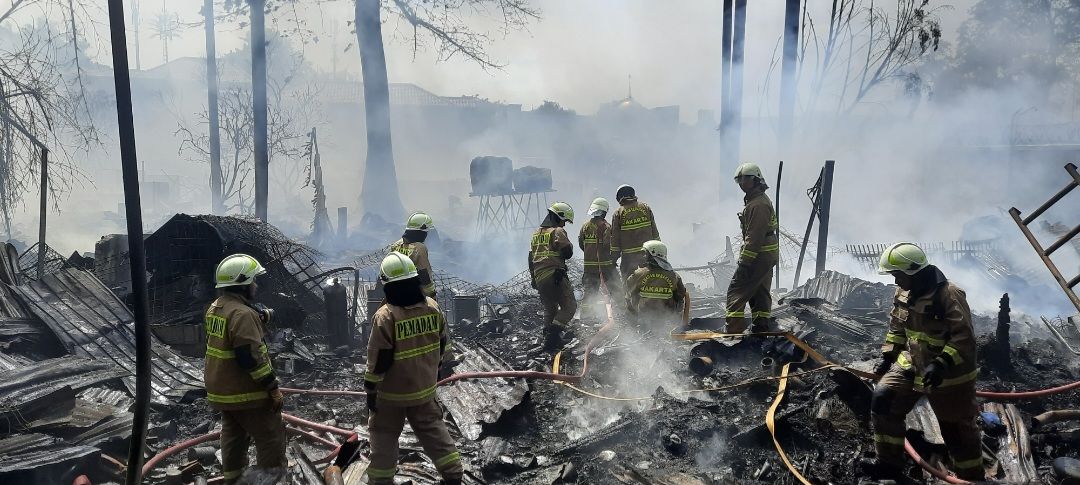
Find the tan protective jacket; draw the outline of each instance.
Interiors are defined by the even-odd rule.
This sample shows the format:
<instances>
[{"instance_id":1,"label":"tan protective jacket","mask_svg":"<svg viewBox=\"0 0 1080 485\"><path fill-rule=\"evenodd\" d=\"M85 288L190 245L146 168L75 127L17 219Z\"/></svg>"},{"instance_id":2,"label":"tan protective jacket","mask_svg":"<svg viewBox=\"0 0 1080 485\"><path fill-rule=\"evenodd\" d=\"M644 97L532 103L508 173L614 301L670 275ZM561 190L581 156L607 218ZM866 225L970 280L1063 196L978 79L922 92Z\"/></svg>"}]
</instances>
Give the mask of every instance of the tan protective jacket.
<instances>
[{"instance_id":1,"label":"tan protective jacket","mask_svg":"<svg viewBox=\"0 0 1080 485\"><path fill-rule=\"evenodd\" d=\"M889 328L882 350L886 353L901 351L897 361L901 368L914 371L915 389L923 388L922 377L931 361L939 361L946 370L941 388L971 382L977 377L976 350L970 311L964 290L947 282L934 291L910 301L910 291L897 289L890 317Z\"/></svg>"},{"instance_id":2,"label":"tan protective jacket","mask_svg":"<svg viewBox=\"0 0 1080 485\"><path fill-rule=\"evenodd\" d=\"M652 264L638 268L628 279L626 289L626 299L629 308L638 313L661 312L681 312L684 300L687 296L687 291L680 277L676 272L662 269Z\"/></svg>"},{"instance_id":3,"label":"tan protective jacket","mask_svg":"<svg viewBox=\"0 0 1080 485\"><path fill-rule=\"evenodd\" d=\"M659 240L660 237L653 213L650 207L634 198L626 199L613 214L611 223L612 233L611 252L617 256L622 254L637 253L643 251L642 245L649 240Z\"/></svg>"},{"instance_id":4,"label":"tan protective jacket","mask_svg":"<svg viewBox=\"0 0 1080 485\"><path fill-rule=\"evenodd\" d=\"M567 271L566 261L572 255L573 244L569 239L565 229L561 227L541 227L532 235L529 257L529 268L534 282L541 282L551 277L558 271Z\"/></svg>"},{"instance_id":5,"label":"tan protective jacket","mask_svg":"<svg viewBox=\"0 0 1080 485\"><path fill-rule=\"evenodd\" d=\"M219 410L251 409L270 405L269 391L277 388L278 384L264 341L265 332L261 318L244 297L233 293L225 293L212 302L206 312L204 319L207 342L204 377L207 399L212 407Z\"/></svg>"},{"instance_id":6,"label":"tan protective jacket","mask_svg":"<svg viewBox=\"0 0 1080 485\"><path fill-rule=\"evenodd\" d=\"M751 264L759 261L759 256L763 256L762 260L769 264L777 264L779 247L778 240L778 222L772 202L765 193L762 191L746 195L744 199L745 206L739 216L743 240L739 260L740 265Z\"/></svg>"},{"instance_id":7,"label":"tan protective jacket","mask_svg":"<svg viewBox=\"0 0 1080 485\"><path fill-rule=\"evenodd\" d=\"M612 266L614 263L611 252L611 227L604 218L593 217L583 225L579 233L578 244L583 253L584 265L586 269Z\"/></svg>"},{"instance_id":8,"label":"tan protective jacket","mask_svg":"<svg viewBox=\"0 0 1080 485\"><path fill-rule=\"evenodd\" d=\"M425 297L425 301L406 307L400 307L386 303L375 313L368 348L368 368L365 374L365 388L377 390L377 406L409 407L425 403L434 398L439 368L444 361L450 360L451 344L445 318L434 299Z\"/></svg>"},{"instance_id":9,"label":"tan protective jacket","mask_svg":"<svg viewBox=\"0 0 1080 485\"><path fill-rule=\"evenodd\" d=\"M427 274L431 281L423 286L424 293L429 297L435 295L436 287L434 281L434 275L429 258L428 250L425 244L421 242L407 242L402 238L393 243L390 247L390 251L396 251L409 257L415 265L418 271L426 270Z\"/></svg>"}]
</instances>

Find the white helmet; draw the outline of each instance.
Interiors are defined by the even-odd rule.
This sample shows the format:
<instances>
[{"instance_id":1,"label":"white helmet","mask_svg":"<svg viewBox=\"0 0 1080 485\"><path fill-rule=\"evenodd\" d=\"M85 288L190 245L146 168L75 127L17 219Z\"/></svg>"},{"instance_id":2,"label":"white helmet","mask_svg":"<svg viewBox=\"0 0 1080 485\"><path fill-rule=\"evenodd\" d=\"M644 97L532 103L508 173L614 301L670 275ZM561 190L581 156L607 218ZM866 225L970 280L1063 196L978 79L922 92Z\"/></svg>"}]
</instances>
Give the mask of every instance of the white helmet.
<instances>
[{"instance_id":1,"label":"white helmet","mask_svg":"<svg viewBox=\"0 0 1080 485\"><path fill-rule=\"evenodd\" d=\"M244 254L234 254L223 259L216 268L215 275L216 288L235 286L249 285L254 281L255 277L266 273L267 271L254 257Z\"/></svg>"},{"instance_id":2,"label":"white helmet","mask_svg":"<svg viewBox=\"0 0 1080 485\"><path fill-rule=\"evenodd\" d=\"M668 254L668 249L665 243L658 240L651 240L644 243L642 247L647 254L662 268L666 270L672 270L672 267L667 258Z\"/></svg>"},{"instance_id":3,"label":"white helmet","mask_svg":"<svg viewBox=\"0 0 1080 485\"><path fill-rule=\"evenodd\" d=\"M594 200L589 208L588 214L593 217L597 217L602 213L608 212L610 207L609 202L604 198L596 198Z\"/></svg>"},{"instance_id":4,"label":"white helmet","mask_svg":"<svg viewBox=\"0 0 1080 485\"><path fill-rule=\"evenodd\" d=\"M742 176L751 176L761 182L765 181L759 166L753 163L742 163L737 169L733 178L737 181Z\"/></svg>"}]
</instances>

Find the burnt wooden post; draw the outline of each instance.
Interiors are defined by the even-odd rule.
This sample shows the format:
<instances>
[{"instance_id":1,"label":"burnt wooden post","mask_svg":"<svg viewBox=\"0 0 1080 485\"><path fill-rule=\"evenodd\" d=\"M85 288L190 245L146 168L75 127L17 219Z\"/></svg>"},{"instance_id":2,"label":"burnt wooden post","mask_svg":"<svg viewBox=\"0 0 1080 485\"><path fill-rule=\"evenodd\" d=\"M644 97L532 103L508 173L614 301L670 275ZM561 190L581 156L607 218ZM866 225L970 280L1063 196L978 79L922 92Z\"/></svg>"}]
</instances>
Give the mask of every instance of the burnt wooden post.
<instances>
[{"instance_id":1,"label":"burnt wooden post","mask_svg":"<svg viewBox=\"0 0 1080 485\"><path fill-rule=\"evenodd\" d=\"M40 170L41 174L40 189L39 214L39 232L37 262L37 280L43 279L46 251L46 231L47 205L48 183L48 149L41 147L41 165Z\"/></svg>"},{"instance_id":2,"label":"burnt wooden post","mask_svg":"<svg viewBox=\"0 0 1080 485\"><path fill-rule=\"evenodd\" d=\"M818 222L819 220L819 234L817 244L816 275L820 275L825 269L826 262L831 204L831 193L832 187L834 166L835 162L828 159L822 172L821 185L821 191L819 195Z\"/></svg>"},{"instance_id":3,"label":"burnt wooden post","mask_svg":"<svg viewBox=\"0 0 1080 485\"><path fill-rule=\"evenodd\" d=\"M998 346L998 350L1001 355L995 361L1000 362L1003 368L1007 369L1011 369L1011 355L1010 332L1010 299L1008 293L1004 293L999 302L999 306L998 321L996 331L996 339Z\"/></svg>"}]
</instances>

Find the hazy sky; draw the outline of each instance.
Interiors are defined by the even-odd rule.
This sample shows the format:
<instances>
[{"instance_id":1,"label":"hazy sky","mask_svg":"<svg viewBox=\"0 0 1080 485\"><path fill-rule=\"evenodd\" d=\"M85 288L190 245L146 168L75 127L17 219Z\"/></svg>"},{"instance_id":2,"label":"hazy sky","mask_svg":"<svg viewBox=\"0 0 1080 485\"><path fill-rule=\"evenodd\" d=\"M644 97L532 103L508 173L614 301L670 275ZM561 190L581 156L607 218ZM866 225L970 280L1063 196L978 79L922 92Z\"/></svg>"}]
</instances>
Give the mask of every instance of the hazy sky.
<instances>
[{"instance_id":1,"label":"hazy sky","mask_svg":"<svg viewBox=\"0 0 1080 485\"><path fill-rule=\"evenodd\" d=\"M412 82L440 95L477 95L497 101L523 104L528 108L550 99L583 113L593 113L601 103L622 98L627 94L628 76L632 77L634 97L647 106L681 105L684 122L693 119L698 109L719 109L722 2L718 0L671 1L649 0L547 0L535 3L542 8L542 19L529 25L528 29L503 35L494 19L480 16L469 17L470 23L493 37L489 51L505 68L485 71L474 63L458 58L438 63L432 45L414 55L408 38L412 30L391 18L384 26L390 82ZM303 11L310 28L321 32L318 43L304 45L306 56L322 70L332 73L335 57L338 72L360 75L359 60L349 22L352 18L351 2L339 1ZM746 109L756 113L762 101L756 96L763 84L783 27L783 0L756 0L749 2L747 18L747 44ZM200 22L199 2L191 0L140 0L143 28L140 36L143 68L153 67L163 61L161 40L152 36L150 26L163 7L179 14L184 22ZM201 26L194 26L170 44L170 58L186 56L203 57L205 50ZM950 42L974 0L953 0L942 14L945 41ZM246 33L234 24L219 26L219 53L240 48ZM286 22L292 13L279 14L277 21ZM827 8L826 1L811 8ZM931 6L947 3L935 0Z\"/></svg>"}]
</instances>

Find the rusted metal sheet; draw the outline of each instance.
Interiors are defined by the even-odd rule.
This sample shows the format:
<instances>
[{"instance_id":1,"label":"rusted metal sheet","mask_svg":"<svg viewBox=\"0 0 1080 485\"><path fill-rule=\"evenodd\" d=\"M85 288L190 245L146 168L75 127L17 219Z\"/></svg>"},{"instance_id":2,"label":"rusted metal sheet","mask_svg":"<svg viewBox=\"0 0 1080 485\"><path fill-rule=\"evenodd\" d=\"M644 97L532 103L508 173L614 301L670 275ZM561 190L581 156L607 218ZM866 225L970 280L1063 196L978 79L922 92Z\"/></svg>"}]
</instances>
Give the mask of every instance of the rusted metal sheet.
<instances>
[{"instance_id":1,"label":"rusted metal sheet","mask_svg":"<svg viewBox=\"0 0 1080 485\"><path fill-rule=\"evenodd\" d=\"M71 354L89 358L118 367L133 375L135 364L134 318L127 307L91 273L82 270L65 269L46 275L41 279L15 288L16 293L31 312L43 321ZM177 401L190 391L202 391L202 369L186 360L154 339L152 354L152 375L153 397L158 402ZM126 377L124 382L130 393L134 394L134 377Z\"/></svg>"},{"instance_id":2,"label":"rusted metal sheet","mask_svg":"<svg viewBox=\"0 0 1080 485\"><path fill-rule=\"evenodd\" d=\"M477 440L481 436L483 425L497 422L504 412L517 406L529 391L527 383L521 379L511 379L498 378L460 381L451 386L444 386L439 389L439 397L454 419L463 436L471 440ZM454 350L461 361L455 371L459 373L501 371L510 370L509 366L495 355L480 345L472 347L455 342Z\"/></svg>"}]
</instances>

